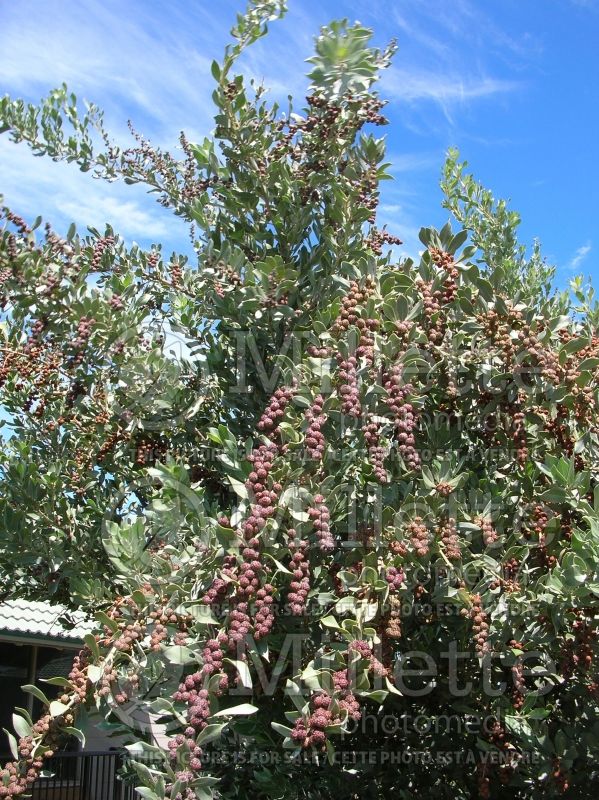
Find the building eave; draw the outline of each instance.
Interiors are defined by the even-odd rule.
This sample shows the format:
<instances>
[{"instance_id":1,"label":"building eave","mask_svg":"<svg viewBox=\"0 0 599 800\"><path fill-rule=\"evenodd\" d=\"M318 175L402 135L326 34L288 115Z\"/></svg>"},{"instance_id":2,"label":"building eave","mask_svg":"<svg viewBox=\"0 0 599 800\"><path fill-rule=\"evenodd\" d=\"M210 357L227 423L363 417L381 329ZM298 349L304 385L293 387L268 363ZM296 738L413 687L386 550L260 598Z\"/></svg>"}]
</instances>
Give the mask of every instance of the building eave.
<instances>
[{"instance_id":1,"label":"building eave","mask_svg":"<svg viewBox=\"0 0 599 800\"><path fill-rule=\"evenodd\" d=\"M82 640L67 639L60 637L51 637L29 633L22 633L10 631L0 631L0 642L11 643L17 645L24 645L45 646L70 650L79 650L84 645Z\"/></svg>"}]
</instances>

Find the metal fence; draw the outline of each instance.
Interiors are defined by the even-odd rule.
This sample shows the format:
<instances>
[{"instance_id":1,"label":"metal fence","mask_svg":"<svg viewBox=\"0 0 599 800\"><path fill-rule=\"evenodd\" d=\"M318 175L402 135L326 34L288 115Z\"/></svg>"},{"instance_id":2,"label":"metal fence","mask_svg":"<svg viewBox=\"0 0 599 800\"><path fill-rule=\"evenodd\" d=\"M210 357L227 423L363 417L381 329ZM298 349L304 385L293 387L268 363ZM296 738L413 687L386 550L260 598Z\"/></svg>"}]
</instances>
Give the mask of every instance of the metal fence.
<instances>
[{"instance_id":1,"label":"metal fence","mask_svg":"<svg viewBox=\"0 0 599 800\"><path fill-rule=\"evenodd\" d=\"M122 768L129 756L121 751L97 752L80 751L60 753L45 760L41 776L35 782L30 789L32 800L140 800L138 796L133 787L140 782L131 775L122 776Z\"/></svg>"}]
</instances>

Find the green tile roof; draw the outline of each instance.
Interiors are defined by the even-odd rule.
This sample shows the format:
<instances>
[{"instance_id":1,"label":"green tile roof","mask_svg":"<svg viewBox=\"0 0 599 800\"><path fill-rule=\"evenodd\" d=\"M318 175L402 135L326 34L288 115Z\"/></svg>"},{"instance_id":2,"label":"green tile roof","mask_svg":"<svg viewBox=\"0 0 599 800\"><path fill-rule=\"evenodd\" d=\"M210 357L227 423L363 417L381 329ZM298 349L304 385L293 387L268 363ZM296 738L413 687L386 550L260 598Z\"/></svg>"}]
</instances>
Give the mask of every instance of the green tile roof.
<instances>
[{"instance_id":1,"label":"green tile roof","mask_svg":"<svg viewBox=\"0 0 599 800\"><path fill-rule=\"evenodd\" d=\"M26 637L58 640L62 640L66 643L73 644L81 641L83 637L93 629L95 623L81 611L73 611L61 605L40 601L33 601L21 599L11 599L0 602L0 637L6 640L13 635L15 639Z\"/></svg>"}]
</instances>

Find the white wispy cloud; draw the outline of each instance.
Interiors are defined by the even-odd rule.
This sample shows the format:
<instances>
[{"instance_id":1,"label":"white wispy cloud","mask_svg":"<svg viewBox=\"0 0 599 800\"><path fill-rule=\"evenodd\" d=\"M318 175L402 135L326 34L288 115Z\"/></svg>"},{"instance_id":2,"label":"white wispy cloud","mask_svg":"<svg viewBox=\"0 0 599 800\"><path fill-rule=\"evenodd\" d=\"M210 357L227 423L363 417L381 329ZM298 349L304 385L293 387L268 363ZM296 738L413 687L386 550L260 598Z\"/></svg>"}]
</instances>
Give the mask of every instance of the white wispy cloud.
<instances>
[{"instance_id":1,"label":"white wispy cloud","mask_svg":"<svg viewBox=\"0 0 599 800\"><path fill-rule=\"evenodd\" d=\"M108 220L114 228L128 237L158 240L167 235L171 221L169 216L169 226L166 219L159 218L133 201L118 199L114 197L100 196L82 203L80 199L65 198L61 196L57 201L57 207L65 217L78 221L80 225L85 224L101 229Z\"/></svg>"},{"instance_id":2,"label":"white wispy cloud","mask_svg":"<svg viewBox=\"0 0 599 800\"><path fill-rule=\"evenodd\" d=\"M217 36L211 21L215 16L198 9L200 19L185 28L177 17L177 9L171 9L172 27L166 24L162 6L133 1L126 6L115 0L86 0L69 6L57 0L49 0L44 9L44 25L21 5L4 10L0 38L0 91L35 101L63 81L80 97L93 101L106 110L107 128L120 144L132 144L125 123L130 117L138 130L160 146L175 149L179 130L185 129L192 140L208 134L214 122L210 97L214 83L209 70L211 58L220 54L209 50L208 41L212 36L211 47L221 49L222 35ZM78 171L76 167L33 157L24 145L16 146L0 135L0 189L7 203L26 216L41 214L59 230L73 221L83 230L88 225L102 229L108 222L129 241L147 242L166 239L165 246L183 250L187 245L187 227L155 203L155 196L148 196L143 187L104 183ZM197 23L205 38L196 49L190 31ZM185 33L177 37L177 27Z\"/></svg>"},{"instance_id":3,"label":"white wispy cloud","mask_svg":"<svg viewBox=\"0 0 599 800\"><path fill-rule=\"evenodd\" d=\"M174 29L165 24L159 7L149 3L145 9L135 2L125 6L112 0L103 3L85 0L74 5L50 0L45 8L43 25L22 6L4 10L0 42L3 57L0 63L0 85L29 99L35 99L65 81L71 90L104 107L111 122L122 130L129 116L135 119L161 144L175 142L178 131L184 127L206 132L212 123L207 100L213 87L209 69L211 60L182 35L177 42ZM210 30L206 24L202 29L208 41Z\"/></svg>"},{"instance_id":4,"label":"white wispy cloud","mask_svg":"<svg viewBox=\"0 0 599 800\"><path fill-rule=\"evenodd\" d=\"M525 30L515 37L498 26L484 8L470 0L456 0L450 8L443 0L403 0L397 7L382 0L372 0L380 24L386 23L386 30L398 40L399 52L392 67L382 78L383 92L404 106L404 123L414 132L424 136L431 131L446 130L446 126L439 127L434 116L423 117L419 112L422 104L432 104L440 110L453 130L458 127L457 110L462 111L482 101L508 95L523 88L522 69L538 51L538 43Z\"/></svg>"},{"instance_id":5,"label":"white wispy cloud","mask_svg":"<svg viewBox=\"0 0 599 800\"><path fill-rule=\"evenodd\" d=\"M134 0L82 0L75 4L45 0L43 26L25 4L12 4L3 9L0 31L0 90L34 101L64 80L77 94L95 102L106 110L107 124L120 143L129 142L125 121L130 117L138 130L159 146L172 148L182 128L192 141L210 133L213 123L211 60L220 57L240 0L222 0L217 4L191 3L180 0L165 4ZM442 0L404 0L400 12L384 0L373 0L369 23L378 13L390 35L401 34L407 39L408 53L401 46L396 65L384 74L381 93L400 103L407 128L429 118L419 112L424 104L435 104L452 124L457 110L488 98L509 94L520 86L515 80L493 74L478 49L469 61L472 48L462 48L465 28L490 31L490 19L470 0L456 0L459 13L448 13ZM129 238L174 237L187 244L182 226L144 194L142 188L96 182L73 167L32 158L23 148L14 148L0 136L1 190L20 211L39 211L58 224L90 224L101 228L107 221ZM265 81L284 108L287 94L293 94L301 106L307 84L305 59L312 51L312 38L333 15L363 16L364 8L358 0L317 4L295 0L283 25L272 25L269 37L249 49L240 66L246 76ZM393 173L424 171L442 163L441 155L406 153L391 156ZM417 206L407 211L402 221L414 234ZM488 37L501 43L501 31L492 30ZM385 198L392 207L396 201L385 187Z\"/></svg>"},{"instance_id":6,"label":"white wispy cloud","mask_svg":"<svg viewBox=\"0 0 599 800\"><path fill-rule=\"evenodd\" d=\"M578 269L580 265L586 258L592 250L592 246L590 242L588 242L581 246L576 250L574 255L567 265L569 269L574 270Z\"/></svg>"},{"instance_id":7,"label":"white wispy cloud","mask_svg":"<svg viewBox=\"0 0 599 800\"><path fill-rule=\"evenodd\" d=\"M499 56L508 61L521 58L527 61L542 48L541 39L533 32L519 30L517 34L511 34L495 22L485 5L471 0L455 0L450 6L443 0L403 0L401 5L402 13L394 9L391 18L411 39L425 46L428 52L453 63L479 57L479 48L483 47L486 52ZM384 10L388 5L385 0L378 0ZM468 42L468 48L463 47L464 42ZM581 2L593 2L593 0L581 0Z\"/></svg>"},{"instance_id":8,"label":"white wispy cloud","mask_svg":"<svg viewBox=\"0 0 599 800\"><path fill-rule=\"evenodd\" d=\"M434 72L423 72L391 67L384 79L384 85L387 91L391 93L394 99L407 101L413 103L418 101L427 100L436 102L444 107L451 103L464 103L470 100L482 98L511 91L519 86L518 82L484 76L477 78L466 77L459 74L448 75Z\"/></svg>"},{"instance_id":9,"label":"white wispy cloud","mask_svg":"<svg viewBox=\"0 0 599 800\"><path fill-rule=\"evenodd\" d=\"M406 172L420 172L433 168L438 171L443 156L442 152L408 152L402 153L391 150L387 152L386 158L391 164L391 170L394 175Z\"/></svg>"},{"instance_id":10,"label":"white wispy cloud","mask_svg":"<svg viewBox=\"0 0 599 800\"><path fill-rule=\"evenodd\" d=\"M83 234L88 225L103 230L107 222L129 241L134 240L143 243L165 239L172 246L185 239L187 228L182 222L163 209L140 187L94 180L89 173L83 173L73 166L33 156L24 145L15 145L5 137L0 137L0 159L2 179L0 186L6 204L28 218L40 213L61 233L74 221Z\"/></svg>"},{"instance_id":11,"label":"white wispy cloud","mask_svg":"<svg viewBox=\"0 0 599 800\"><path fill-rule=\"evenodd\" d=\"M520 84L514 81L482 75L477 77L447 70L431 71L422 71L391 67L383 76L381 83L384 94L411 112L403 118L404 124L419 135L426 135L428 129L437 129L435 118L421 113L422 104L432 104L440 110L452 129L456 127L458 114L474 102L510 93L519 88Z\"/></svg>"},{"instance_id":12,"label":"white wispy cloud","mask_svg":"<svg viewBox=\"0 0 599 800\"><path fill-rule=\"evenodd\" d=\"M124 4L117 0L84 0L72 6L59 0L49 0L44 6L44 25L21 4L3 10L0 31L0 92L36 102L52 88L64 82L80 97L96 103L105 110L107 129L120 145L131 146L131 139L125 124L131 118L137 130L159 146L175 151L179 132L184 129L191 142L209 135L214 123L214 107L211 97L215 85L209 69L213 58L220 58L239 4L229 2L230 9L176 1L166 6L134 0ZM105 185L79 173L75 167L32 158L23 147L12 146L0 136L1 180L0 191L23 212L31 208L58 223L71 219L102 227L105 222L118 223L118 228L126 237L158 237L166 234L166 214L138 187L124 187L119 184ZM272 95L283 98L291 91L302 96L305 85L303 60L311 48L311 35L319 27L300 9L293 13L293 24L277 37L276 25L268 42L252 47L240 66L246 77L274 84Z\"/></svg>"}]
</instances>

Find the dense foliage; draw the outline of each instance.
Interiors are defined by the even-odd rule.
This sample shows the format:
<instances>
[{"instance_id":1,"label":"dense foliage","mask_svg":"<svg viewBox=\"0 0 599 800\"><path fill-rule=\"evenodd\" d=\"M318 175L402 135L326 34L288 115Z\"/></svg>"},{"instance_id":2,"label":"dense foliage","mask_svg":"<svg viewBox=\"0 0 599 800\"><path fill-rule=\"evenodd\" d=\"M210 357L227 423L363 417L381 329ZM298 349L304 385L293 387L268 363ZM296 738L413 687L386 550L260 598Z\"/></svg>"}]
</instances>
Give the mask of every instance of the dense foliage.
<instances>
[{"instance_id":1,"label":"dense foliage","mask_svg":"<svg viewBox=\"0 0 599 800\"><path fill-rule=\"evenodd\" d=\"M0 796L23 794L85 709L97 707L117 733L129 732L139 792L143 798L381 798L471 798L579 797L599 786L599 688L595 673L599 552L598 431L599 315L579 282L572 297L551 291L551 273L536 246L530 258L516 239L517 216L480 187L451 153L442 179L446 206L463 229L421 230L423 250L417 261L393 255L397 237L375 223L380 181L388 177L384 141L367 131L386 122L373 83L394 52L370 47L370 31L340 21L320 31L304 109L280 109L234 71L240 55L284 9L281 2L252 2L235 27L222 64L214 63L215 136L198 144L181 135L181 161L138 136L127 151L111 142L96 108L81 109L64 87L36 107L5 97L0 103L0 129L38 154L74 162L99 177L143 183L192 227L194 259L127 246L114 230L62 237L3 208L0 256L3 307L1 401L11 418L11 434L2 444L0 579L5 593L58 600L96 612L98 623L54 700L29 687L47 707L40 721L15 715L14 759L1 773Z\"/></svg>"}]
</instances>

